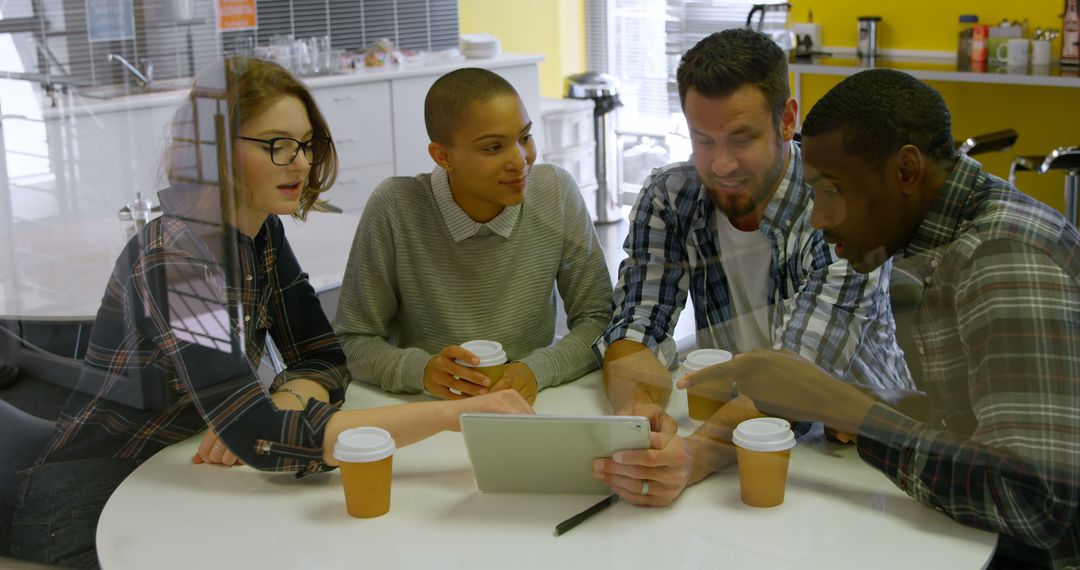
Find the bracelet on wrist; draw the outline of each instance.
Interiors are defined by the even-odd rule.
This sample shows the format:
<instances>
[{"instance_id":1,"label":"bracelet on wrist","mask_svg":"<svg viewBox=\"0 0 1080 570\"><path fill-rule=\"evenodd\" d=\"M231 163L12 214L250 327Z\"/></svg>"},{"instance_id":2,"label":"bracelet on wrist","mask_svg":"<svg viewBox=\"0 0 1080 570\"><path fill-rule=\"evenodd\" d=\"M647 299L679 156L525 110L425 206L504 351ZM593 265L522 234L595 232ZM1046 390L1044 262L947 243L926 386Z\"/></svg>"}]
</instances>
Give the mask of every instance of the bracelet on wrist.
<instances>
[{"instance_id":1,"label":"bracelet on wrist","mask_svg":"<svg viewBox=\"0 0 1080 570\"><path fill-rule=\"evenodd\" d=\"M279 393L282 392L288 393L292 395L297 399L300 404L302 409L306 407L306 403L302 395L298 392L289 388L282 388L278 390Z\"/></svg>"}]
</instances>

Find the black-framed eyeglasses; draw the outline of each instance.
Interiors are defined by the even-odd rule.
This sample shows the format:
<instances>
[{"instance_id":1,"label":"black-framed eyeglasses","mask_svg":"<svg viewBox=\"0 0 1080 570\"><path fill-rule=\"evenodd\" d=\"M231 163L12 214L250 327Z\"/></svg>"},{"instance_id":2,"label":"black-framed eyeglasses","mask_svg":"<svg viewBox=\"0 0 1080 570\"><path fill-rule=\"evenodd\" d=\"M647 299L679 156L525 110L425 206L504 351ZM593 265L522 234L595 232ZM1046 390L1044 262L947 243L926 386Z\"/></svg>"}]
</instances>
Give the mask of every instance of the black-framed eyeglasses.
<instances>
[{"instance_id":1,"label":"black-framed eyeglasses","mask_svg":"<svg viewBox=\"0 0 1080 570\"><path fill-rule=\"evenodd\" d=\"M307 141L301 141L288 137L277 137L269 139L263 139L241 136L236 137L240 139L260 143L267 145L269 154L273 164L281 166L287 166L293 163L302 150L306 160L311 164L317 164L324 159L330 146L330 139L319 137L313 138Z\"/></svg>"}]
</instances>

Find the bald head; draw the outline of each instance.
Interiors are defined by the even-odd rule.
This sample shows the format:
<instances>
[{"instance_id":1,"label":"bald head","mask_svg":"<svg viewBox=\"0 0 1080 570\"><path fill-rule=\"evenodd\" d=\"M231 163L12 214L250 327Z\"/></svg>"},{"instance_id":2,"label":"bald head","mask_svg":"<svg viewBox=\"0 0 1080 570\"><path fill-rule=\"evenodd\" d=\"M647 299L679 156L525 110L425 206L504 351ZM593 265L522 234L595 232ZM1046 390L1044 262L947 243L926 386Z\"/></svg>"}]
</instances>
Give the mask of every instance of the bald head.
<instances>
[{"instance_id":1,"label":"bald head","mask_svg":"<svg viewBox=\"0 0 1080 570\"><path fill-rule=\"evenodd\" d=\"M452 134L459 126L470 106L475 102L485 102L499 96L508 95L520 98L512 85L500 76L486 69L474 68L463 68L448 73L439 78L428 91L425 101L424 112L425 124L430 140L447 145L451 144Z\"/></svg>"}]
</instances>

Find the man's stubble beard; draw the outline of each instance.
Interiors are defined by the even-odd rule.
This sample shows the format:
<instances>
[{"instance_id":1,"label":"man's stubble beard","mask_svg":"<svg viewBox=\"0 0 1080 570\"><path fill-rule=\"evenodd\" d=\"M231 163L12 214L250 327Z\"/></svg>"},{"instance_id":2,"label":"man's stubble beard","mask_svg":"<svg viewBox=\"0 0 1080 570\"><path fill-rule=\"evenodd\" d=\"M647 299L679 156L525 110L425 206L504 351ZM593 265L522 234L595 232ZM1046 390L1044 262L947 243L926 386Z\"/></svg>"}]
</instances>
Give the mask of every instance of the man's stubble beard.
<instances>
[{"instance_id":1,"label":"man's stubble beard","mask_svg":"<svg viewBox=\"0 0 1080 570\"><path fill-rule=\"evenodd\" d=\"M776 142L776 151L774 157L774 162L763 183L750 195L721 196L714 192L711 192L714 204L728 219L736 219L750 214L760 205L760 201L766 199L776 187L784 168L783 151L785 143L782 139L782 134L778 125L773 135Z\"/></svg>"}]
</instances>

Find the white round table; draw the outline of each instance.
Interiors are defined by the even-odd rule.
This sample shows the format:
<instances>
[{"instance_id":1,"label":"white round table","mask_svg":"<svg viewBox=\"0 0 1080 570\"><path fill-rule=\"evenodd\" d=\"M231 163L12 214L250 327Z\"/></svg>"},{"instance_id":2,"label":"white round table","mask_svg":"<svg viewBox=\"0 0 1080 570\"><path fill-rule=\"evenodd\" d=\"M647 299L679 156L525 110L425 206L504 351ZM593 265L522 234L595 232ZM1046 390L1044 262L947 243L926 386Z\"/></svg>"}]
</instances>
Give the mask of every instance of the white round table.
<instances>
[{"instance_id":1,"label":"white round table","mask_svg":"<svg viewBox=\"0 0 1080 570\"><path fill-rule=\"evenodd\" d=\"M487 495L477 492L461 434L448 432L396 451L390 513L375 519L354 519L346 513L338 472L295 479L292 474L260 473L248 467L226 468L190 463L200 438L193 438L160 452L137 469L111 496L97 528L98 553L104 569L273 568L317 569L342 568L535 568L539 569L614 568L626 570L745 568L876 568L981 568L988 562L997 539L994 534L966 527L912 500L858 458L855 447L829 443L818 437L800 443L793 451L784 505L760 510L740 503L737 470L731 467L690 488L668 508L638 508L620 501L559 538L552 535L556 524L600 500L599 496ZM535 407L540 413L608 413L597 371L571 384L541 392ZM371 387L354 385L348 390L347 407L368 407L424 399L385 394ZM676 391L669 408L686 433L696 425L686 415L685 395Z\"/></svg>"}]
</instances>

